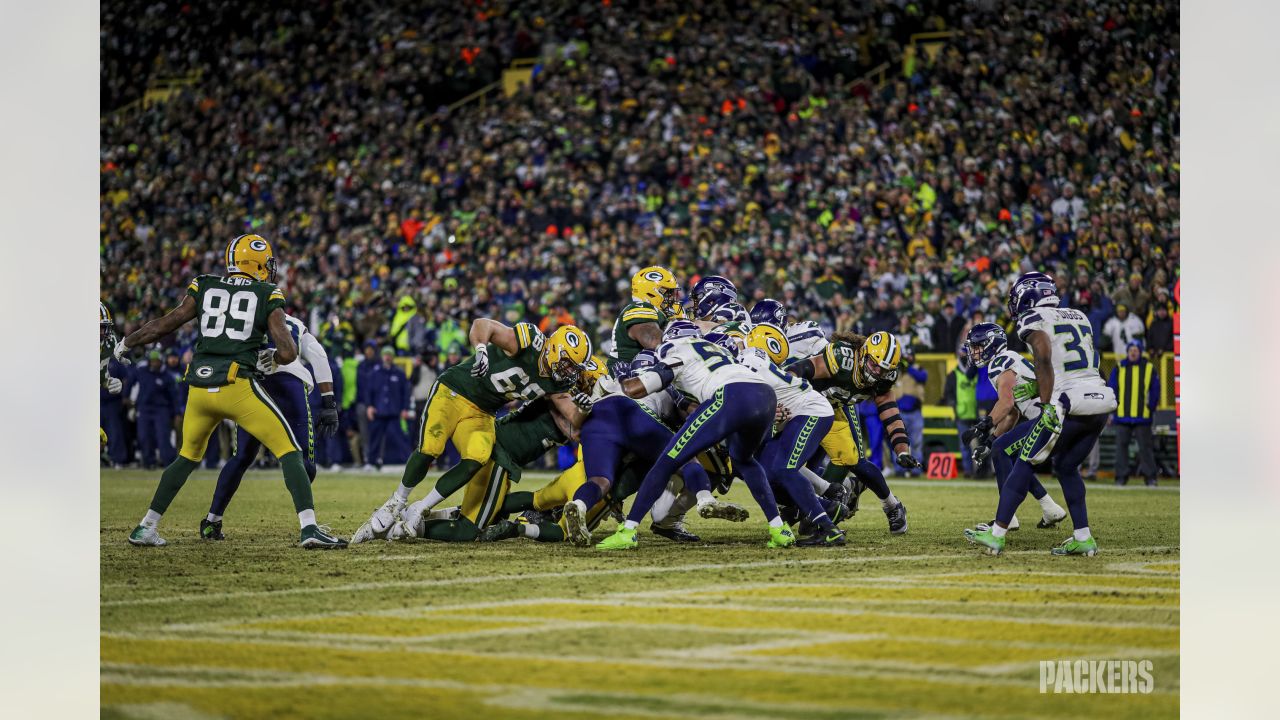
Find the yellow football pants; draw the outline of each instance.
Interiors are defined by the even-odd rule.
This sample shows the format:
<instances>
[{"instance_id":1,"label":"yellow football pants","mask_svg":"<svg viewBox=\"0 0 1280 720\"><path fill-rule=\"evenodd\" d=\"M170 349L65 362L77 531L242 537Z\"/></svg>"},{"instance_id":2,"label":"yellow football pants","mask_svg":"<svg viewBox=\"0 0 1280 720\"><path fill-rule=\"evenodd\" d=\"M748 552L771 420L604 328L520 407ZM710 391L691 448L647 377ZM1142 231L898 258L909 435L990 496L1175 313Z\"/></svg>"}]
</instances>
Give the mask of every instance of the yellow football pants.
<instances>
[{"instance_id":1,"label":"yellow football pants","mask_svg":"<svg viewBox=\"0 0 1280 720\"><path fill-rule=\"evenodd\" d=\"M559 475L550 483L534 493L533 503L535 510L546 511L561 507L573 499L574 494L587 480L580 448L577 462ZM607 499L603 499L588 510L586 521L589 529L594 529L602 519L608 508ZM562 518L559 525L564 530L564 522Z\"/></svg>"},{"instance_id":2,"label":"yellow football pants","mask_svg":"<svg viewBox=\"0 0 1280 720\"><path fill-rule=\"evenodd\" d=\"M282 412L255 380L241 377L227 385L213 388L189 387L187 404L183 419L182 446L178 454L187 459L198 462L203 458L209 438L221 421L232 420L261 442L277 458L298 450L300 446Z\"/></svg>"},{"instance_id":3,"label":"yellow football pants","mask_svg":"<svg viewBox=\"0 0 1280 720\"><path fill-rule=\"evenodd\" d=\"M437 458L444 452L446 443L450 438L464 460L473 460L482 464L487 462L491 456L495 440L495 418L443 384L436 382L432 387L424 412L419 443L419 452Z\"/></svg>"},{"instance_id":4,"label":"yellow football pants","mask_svg":"<svg viewBox=\"0 0 1280 720\"><path fill-rule=\"evenodd\" d=\"M511 485L508 471L491 460L483 465L471 478L465 488L461 509L461 514L482 530L493 521L501 508Z\"/></svg>"},{"instance_id":5,"label":"yellow football pants","mask_svg":"<svg viewBox=\"0 0 1280 720\"><path fill-rule=\"evenodd\" d=\"M821 442L821 447L830 457L833 464L848 467L856 465L861 459L862 438L860 425L857 420L856 412L845 406L835 408L834 420L830 430Z\"/></svg>"}]
</instances>

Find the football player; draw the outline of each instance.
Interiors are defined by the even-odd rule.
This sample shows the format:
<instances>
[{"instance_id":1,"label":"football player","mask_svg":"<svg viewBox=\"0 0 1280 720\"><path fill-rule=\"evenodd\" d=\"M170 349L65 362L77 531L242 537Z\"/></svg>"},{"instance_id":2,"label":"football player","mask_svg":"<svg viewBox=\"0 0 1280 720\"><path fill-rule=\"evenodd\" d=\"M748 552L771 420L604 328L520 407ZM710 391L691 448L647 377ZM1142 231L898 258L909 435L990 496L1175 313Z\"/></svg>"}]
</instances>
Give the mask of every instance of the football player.
<instances>
[{"instance_id":1,"label":"football player","mask_svg":"<svg viewBox=\"0 0 1280 720\"><path fill-rule=\"evenodd\" d=\"M589 337L574 325L563 325L546 338L532 323L518 323L514 328L487 318L479 318L470 327L469 338L475 350L471 358L442 372L431 390L422 415L418 448L411 454L398 488L357 533L362 537L371 531L374 537L382 537L401 514L409 527L417 527L423 515L465 485L489 461L495 441L495 411L514 400L530 401L546 395L563 417L575 418L574 427L581 425L580 413L570 393L592 352ZM425 477L431 465L451 438L462 459L443 474L424 500L413 505L411 511L405 508L410 493Z\"/></svg>"},{"instance_id":2,"label":"football player","mask_svg":"<svg viewBox=\"0 0 1280 720\"><path fill-rule=\"evenodd\" d=\"M640 350L656 348L662 342L662 331L679 308L677 283L671 272L665 268L651 265L634 274L631 281L632 301L622 308L613 326L612 333L612 351L606 363L611 372L618 362L630 362Z\"/></svg>"},{"instance_id":3,"label":"football player","mask_svg":"<svg viewBox=\"0 0 1280 720\"><path fill-rule=\"evenodd\" d=\"M177 457L164 472L145 517L129 536L129 543L140 546L162 546L167 543L156 531L161 517L202 458L210 435L221 421L231 419L260 441L278 458L301 525L300 546L304 548L345 548L347 543L316 523L311 488L300 445L283 413L261 386L260 377L296 360L299 352L285 320L283 292L275 285L276 261L269 243L259 235L241 235L228 243L224 255L227 275L200 275L190 282L180 306L163 317L149 322L117 344L114 353L117 358L171 334L185 323L198 318L199 339L183 380L190 387L183 422L183 443ZM264 337L270 337L276 348L262 349Z\"/></svg>"},{"instance_id":4,"label":"football player","mask_svg":"<svg viewBox=\"0 0 1280 720\"><path fill-rule=\"evenodd\" d=\"M891 491L880 469L863 456L860 427L854 405L864 399L873 398L899 465L905 468L920 467L920 462L911 453L905 426L898 414L893 388L901 360L901 348L895 336L881 330L866 338L857 335L837 333L819 356L794 361L787 365L787 371L813 382L814 387L824 391L836 407L836 417L831 430L823 440L822 447L831 458L828 480L849 470L880 498L892 535L907 532L906 508Z\"/></svg>"},{"instance_id":5,"label":"football player","mask_svg":"<svg viewBox=\"0 0 1280 720\"><path fill-rule=\"evenodd\" d=\"M766 298L756 302L752 307L749 314L750 326L769 325L782 333L785 341L786 319L788 315L786 307L779 301L770 298Z\"/></svg>"},{"instance_id":6,"label":"football player","mask_svg":"<svg viewBox=\"0 0 1280 720\"><path fill-rule=\"evenodd\" d=\"M992 440L1002 435L1023 419L1036 419L1040 413L1034 398L1038 395L1034 369L1030 362L1007 348L1007 336L1001 327L993 323L980 323L970 329L965 344L971 361L978 367L988 367L988 377L998 393L998 399L992 411L966 432L966 437L961 439L970 444L976 464L981 466L990 452ZM1033 476L1030 483L1030 492L1042 507L1042 517L1036 527L1051 528L1066 517L1066 513L1047 492L1038 479ZM1012 465L1012 458L1001 452L995 459L997 488L1001 489ZM1009 525L1010 530L1019 529L1019 522L1015 514Z\"/></svg>"},{"instance_id":7,"label":"football player","mask_svg":"<svg viewBox=\"0 0 1280 720\"><path fill-rule=\"evenodd\" d=\"M739 361L754 371L773 388L777 401L780 428L765 444L759 456L771 483L775 483L783 490L777 496L780 500L785 497L804 514L815 528L814 533L796 542L803 546L835 546L845 544L844 533L834 524L844 516L831 517L816 495L812 486L800 471L819 449L822 440L831 428L834 414L831 405L822 394L813 389L808 381L781 370L777 363L785 362L789 353L786 337L780 329L771 324L761 324L753 327L747 337L746 345L738 347ZM727 336L711 334L706 339L734 351L735 341Z\"/></svg>"},{"instance_id":8,"label":"football player","mask_svg":"<svg viewBox=\"0 0 1280 720\"><path fill-rule=\"evenodd\" d=\"M115 357L115 349L117 342L114 332L114 325L112 317L108 309L104 303L100 302L100 387L111 395L121 395L123 388L123 381L111 375L108 369L109 362ZM100 427L100 446L104 448L109 444L109 438L105 428ZM119 433L119 428L113 427L112 435ZM119 424L119 420L114 420L115 424Z\"/></svg>"},{"instance_id":9,"label":"football player","mask_svg":"<svg viewBox=\"0 0 1280 720\"><path fill-rule=\"evenodd\" d=\"M336 432L338 424L337 404L334 395L332 370L326 351L300 320L287 314L284 320L299 351L299 357L290 363L279 366L261 379L261 386L286 417L296 439L306 438L303 462L309 478L313 483L317 472L314 457L314 437L317 432L324 438ZM247 471L257 457L262 444L242 427L237 429L235 451L220 472L207 516L200 523L200 538L207 540L225 540L222 528L224 513ZM313 429L309 394L313 385L320 391L322 404L319 418ZM311 371L303 364L304 359L310 365ZM269 341L266 347L275 348Z\"/></svg>"},{"instance_id":10,"label":"football player","mask_svg":"<svg viewBox=\"0 0 1280 720\"><path fill-rule=\"evenodd\" d=\"M974 528L963 531L967 540L986 547L991 554L999 554L1005 548L1006 534L1015 511L1025 498L1037 465L1046 464L1059 480L1074 525L1073 535L1051 550L1053 555L1095 555L1099 548L1089 529L1084 483L1079 469L1118 404L1114 393L1099 374L1099 356L1093 342L1092 328L1087 316L1076 310L1059 308L1056 284L1044 273L1026 273L1010 287L1007 304L1019 336L1032 350L1039 416L1019 423L995 441L992 452L1007 454L1013 461L1001 491L995 521L988 529Z\"/></svg>"},{"instance_id":11,"label":"football player","mask_svg":"<svg viewBox=\"0 0 1280 720\"><path fill-rule=\"evenodd\" d=\"M663 343L656 351L658 360L653 369L622 381L623 392L634 398L640 398L672 386L699 402L699 408L690 414L682 427L671 439L645 477L625 521L614 534L595 546L602 550L632 549L638 545L636 531L640 520L652 507L667 486L670 476L699 454L725 439L737 474L741 476L768 519L770 547L789 547L795 544L794 534L784 526L757 455L762 443L770 436L776 407L773 389L753 371L736 363L724 349L702 339L696 326L690 321L672 321L665 330Z\"/></svg>"}]
</instances>

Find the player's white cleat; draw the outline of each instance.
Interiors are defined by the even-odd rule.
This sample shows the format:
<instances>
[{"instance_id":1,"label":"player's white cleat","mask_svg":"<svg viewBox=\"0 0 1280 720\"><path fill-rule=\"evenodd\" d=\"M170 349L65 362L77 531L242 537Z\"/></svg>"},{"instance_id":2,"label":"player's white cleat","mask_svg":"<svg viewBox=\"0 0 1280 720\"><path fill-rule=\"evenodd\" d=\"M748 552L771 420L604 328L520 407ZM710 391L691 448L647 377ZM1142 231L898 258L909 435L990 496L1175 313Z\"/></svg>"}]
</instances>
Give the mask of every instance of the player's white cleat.
<instances>
[{"instance_id":1,"label":"player's white cleat","mask_svg":"<svg viewBox=\"0 0 1280 720\"><path fill-rule=\"evenodd\" d=\"M138 546L151 546L159 547L167 545L167 541L160 537L156 528L139 525L135 529L128 537L128 542L133 545Z\"/></svg>"},{"instance_id":2,"label":"player's white cleat","mask_svg":"<svg viewBox=\"0 0 1280 720\"><path fill-rule=\"evenodd\" d=\"M396 521L405 506L405 501L393 496L374 512L369 521L376 536L382 537Z\"/></svg>"},{"instance_id":3,"label":"player's white cleat","mask_svg":"<svg viewBox=\"0 0 1280 720\"><path fill-rule=\"evenodd\" d=\"M367 521L351 536L350 544L357 544L371 541L377 539L378 535L373 530L371 522Z\"/></svg>"},{"instance_id":4,"label":"player's white cleat","mask_svg":"<svg viewBox=\"0 0 1280 720\"><path fill-rule=\"evenodd\" d=\"M406 521L402 520L393 524L386 534L386 539L388 542L400 540L411 540L420 537Z\"/></svg>"},{"instance_id":5,"label":"player's white cleat","mask_svg":"<svg viewBox=\"0 0 1280 720\"><path fill-rule=\"evenodd\" d=\"M399 519L405 523L406 527L414 531L415 534L420 534L432 511L428 510L425 506L425 501L419 501L402 508L399 513Z\"/></svg>"},{"instance_id":6,"label":"player's white cleat","mask_svg":"<svg viewBox=\"0 0 1280 720\"><path fill-rule=\"evenodd\" d=\"M563 514L567 539L576 546L585 547L589 545L591 540L591 533L586 522L587 510L583 501L574 499L565 505Z\"/></svg>"},{"instance_id":7,"label":"player's white cleat","mask_svg":"<svg viewBox=\"0 0 1280 720\"><path fill-rule=\"evenodd\" d=\"M1042 529L1054 527L1067 516L1067 512L1055 503L1052 507L1044 510L1041 520L1037 523L1037 527Z\"/></svg>"},{"instance_id":8,"label":"player's white cleat","mask_svg":"<svg viewBox=\"0 0 1280 720\"><path fill-rule=\"evenodd\" d=\"M733 503L722 502L718 500L698 504L697 509L700 517L706 519L721 519L733 522L745 522L749 517L749 512L743 507Z\"/></svg>"}]
</instances>

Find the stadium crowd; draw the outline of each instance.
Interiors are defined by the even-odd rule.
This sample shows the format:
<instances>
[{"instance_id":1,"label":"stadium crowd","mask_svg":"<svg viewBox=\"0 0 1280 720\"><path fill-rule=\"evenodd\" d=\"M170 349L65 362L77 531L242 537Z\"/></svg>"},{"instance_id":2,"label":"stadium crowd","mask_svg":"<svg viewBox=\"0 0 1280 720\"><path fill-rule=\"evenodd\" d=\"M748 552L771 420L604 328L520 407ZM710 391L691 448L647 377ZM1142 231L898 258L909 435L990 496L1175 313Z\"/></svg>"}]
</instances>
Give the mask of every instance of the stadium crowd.
<instances>
[{"instance_id":1,"label":"stadium crowd","mask_svg":"<svg viewBox=\"0 0 1280 720\"><path fill-rule=\"evenodd\" d=\"M139 96L150 74L199 71L202 81L149 108L104 117L101 127L101 292L123 333L175 305L191 275L219 271L227 239L252 230L274 242L289 306L339 358L384 345L437 366L465 352L465 328L475 316L536 322L545 330L573 320L604 350L634 270L663 263L686 284L711 273L729 276L750 299L776 297L799 319L819 320L827 330L894 330L918 351L955 352L970 322L1004 321L1003 292L1020 271L1052 272L1069 304L1088 313L1101 346L1121 355L1140 336L1152 353L1172 350L1171 293L1179 268L1179 46L1177 6L1152 2L891 2L591 2L558 5L515 1L457 3L276 3L269 10L241 11L228 2L147 4L144 31L123 39L104 7L103 98L117 107ZM516 57L538 57L532 81L516 94L451 110L445 104L491 82ZM935 58L909 42L914 32L953 30ZM884 61L887 83L854 81ZM190 327L172 349L182 354L195 337Z\"/></svg>"}]
</instances>

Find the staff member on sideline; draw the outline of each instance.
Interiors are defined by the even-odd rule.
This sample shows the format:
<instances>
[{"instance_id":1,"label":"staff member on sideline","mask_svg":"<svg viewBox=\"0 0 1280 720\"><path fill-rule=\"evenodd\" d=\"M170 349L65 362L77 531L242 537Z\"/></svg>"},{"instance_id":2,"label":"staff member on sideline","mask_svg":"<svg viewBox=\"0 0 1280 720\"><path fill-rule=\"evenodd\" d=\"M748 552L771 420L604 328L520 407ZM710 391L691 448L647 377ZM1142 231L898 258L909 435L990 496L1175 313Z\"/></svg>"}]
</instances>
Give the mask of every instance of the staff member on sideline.
<instances>
[{"instance_id":1,"label":"staff member on sideline","mask_svg":"<svg viewBox=\"0 0 1280 720\"><path fill-rule=\"evenodd\" d=\"M1159 400L1160 387L1157 370L1143 355L1143 343L1135 339L1128 342L1125 359L1112 371L1108 384L1116 393L1118 404L1114 418L1116 449L1115 482L1119 486L1127 485L1129 473L1129 447L1132 436L1137 435L1139 453L1139 472L1144 478L1147 486L1156 486L1157 467L1154 456L1154 443L1152 431L1153 416Z\"/></svg>"}]
</instances>

